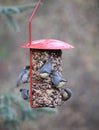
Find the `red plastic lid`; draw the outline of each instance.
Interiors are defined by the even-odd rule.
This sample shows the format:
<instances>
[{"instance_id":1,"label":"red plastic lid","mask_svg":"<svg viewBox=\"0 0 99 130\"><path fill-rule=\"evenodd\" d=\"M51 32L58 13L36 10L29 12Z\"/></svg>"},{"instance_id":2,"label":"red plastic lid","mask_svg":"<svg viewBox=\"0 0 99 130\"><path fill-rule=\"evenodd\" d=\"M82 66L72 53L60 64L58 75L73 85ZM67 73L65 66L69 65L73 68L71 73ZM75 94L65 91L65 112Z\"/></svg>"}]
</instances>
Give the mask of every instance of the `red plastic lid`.
<instances>
[{"instance_id":1,"label":"red plastic lid","mask_svg":"<svg viewBox=\"0 0 99 130\"><path fill-rule=\"evenodd\" d=\"M26 43L21 46L23 48L27 48L40 49L57 49L55 50L60 49L66 49L66 50L74 48L71 44L70 46L69 44L62 41L57 40L53 39L42 39L40 40L32 41L31 45L30 43Z\"/></svg>"}]
</instances>

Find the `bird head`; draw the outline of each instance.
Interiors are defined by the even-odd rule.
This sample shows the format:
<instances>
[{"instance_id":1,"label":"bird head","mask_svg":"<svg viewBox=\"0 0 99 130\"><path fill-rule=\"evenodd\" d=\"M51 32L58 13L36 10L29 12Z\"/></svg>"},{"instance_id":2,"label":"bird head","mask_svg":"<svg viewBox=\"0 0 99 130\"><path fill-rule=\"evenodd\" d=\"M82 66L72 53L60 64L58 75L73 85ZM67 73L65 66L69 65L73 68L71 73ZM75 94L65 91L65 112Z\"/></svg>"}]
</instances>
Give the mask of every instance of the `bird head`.
<instances>
[{"instance_id":1,"label":"bird head","mask_svg":"<svg viewBox=\"0 0 99 130\"><path fill-rule=\"evenodd\" d=\"M29 70L30 68L30 66L28 64L25 68L25 70Z\"/></svg>"},{"instance_id":2,"label":"bird head","mask_svg":"<svg viewBox=\"0 0 99 130\"><path fill-rule=\"evenodd\" d=\"M61 92L62 98L63 99L61 100L66 101L71 97L72 93L70 89L68 88L64 89L63 88Z\"/></svg>"}]
</instances>

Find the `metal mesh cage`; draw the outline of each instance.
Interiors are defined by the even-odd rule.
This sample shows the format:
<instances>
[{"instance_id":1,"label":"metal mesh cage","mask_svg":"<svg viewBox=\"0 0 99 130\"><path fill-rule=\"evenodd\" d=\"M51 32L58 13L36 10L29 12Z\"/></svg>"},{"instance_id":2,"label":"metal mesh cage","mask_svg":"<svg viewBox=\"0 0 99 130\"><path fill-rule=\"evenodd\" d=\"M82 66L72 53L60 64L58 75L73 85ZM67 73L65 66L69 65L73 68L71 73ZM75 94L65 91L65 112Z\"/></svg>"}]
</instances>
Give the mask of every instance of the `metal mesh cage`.
<instances>
[{"instance_id":1,"label":"metal mesh cage","mask_svg":"<svg viewBox=\"0 0 99 130\"><path fill-rule=\"evenodd\" d=\"M39 107L54 107L60 105L61 105L62 101L62 97L60 91L62 90L57 88L56 88L52 82L52 80L53 72L52 74L53 69L56 70L61 76L62 70L61 64L62 62L62 51L60 50L46 50L36 49L32 49L32 67L33 65L32 70L32 106ZM48 64L46 63L51 64L51 67L50 74L49 72L48 76L45 76L45 77L41 74L45 72L41 72L42 66L43 68L45 64ZM45 69L49 70L50 68L49 68L50 66L46 66L44 67L48 67L44 69L47 70ZM48 63L49 62L51 63Z\"/></svg>"}]
</instances>

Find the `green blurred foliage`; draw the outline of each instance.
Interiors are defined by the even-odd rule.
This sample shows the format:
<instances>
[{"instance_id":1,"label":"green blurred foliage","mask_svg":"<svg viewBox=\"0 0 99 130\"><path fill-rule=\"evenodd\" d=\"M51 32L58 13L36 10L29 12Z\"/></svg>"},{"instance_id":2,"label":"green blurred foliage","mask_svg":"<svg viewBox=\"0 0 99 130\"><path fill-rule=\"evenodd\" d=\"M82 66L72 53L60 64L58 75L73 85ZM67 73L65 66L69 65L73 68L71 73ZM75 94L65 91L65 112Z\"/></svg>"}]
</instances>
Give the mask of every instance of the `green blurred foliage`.
<instances>
[{"instance_id":1,"label":"green blurred foliage","mask_svg":"<svg viewBox=\"0 0 99 130\"><path fill-rule=\"evenodd\" d=\"M10 28L15 29L13 30L18 31L19 29L19 27L17 23L13 17L13 15L22 13L27 10L31 8L33 9L35 7L36 3L31 4L33 3L24 5L16 6L0 6L0 14L2 14L6 16L8 24L9 24Z\"/></svg>"},{"instance_id":2,"label":"green blurred foliage","mask_svg":"<svg viewBox=\"0 0 99 130\"><path fill-rule=\"evenodd\" d=\"M3 126L9 130L18 130L20 129L20 125L22 125L22 121L27 121L29 120L34 121L40 116L46 114L52 114L57 112L57 109L51 108L39 108L35 109L34 107L34 109L30 108L29 104L24 101L16 95L8 92L9 93L2 94L0 97L0 114L2 119L2 123L5 125Z\"/></svg>"}]
</instances>

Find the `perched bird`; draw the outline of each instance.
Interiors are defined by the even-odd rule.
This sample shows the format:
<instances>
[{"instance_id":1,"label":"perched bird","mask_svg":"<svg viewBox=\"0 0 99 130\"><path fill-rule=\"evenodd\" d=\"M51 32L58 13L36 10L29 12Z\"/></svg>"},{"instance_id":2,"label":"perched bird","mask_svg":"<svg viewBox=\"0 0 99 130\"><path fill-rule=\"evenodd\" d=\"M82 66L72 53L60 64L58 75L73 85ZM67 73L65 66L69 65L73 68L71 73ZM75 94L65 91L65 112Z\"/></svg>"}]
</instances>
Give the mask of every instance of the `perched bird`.
<instances>
[{"instance_id":1,"label":"perched bird","mask_svg":"<svg viewBox=\"0 0 99 130\"><path fill-rule=\"evenodd\" d=\"M30 78L30 66L25 66L27 67L24 67L22 71L19 75L17 81L17 86L16 84L17 88L20 84L24 83L28 83Z\"/></svg>"},{"instance_id":2,"label":"perched bird","mask_svg":"<svg viewBox=\"0 0 99 130\"><path fill-rule=\"evenodd\" d=\"M45 78L49 76L52 70L52 59L50 57L47 62L40 68L40 76L43 78Z\"/></svg>"},{"instance_id":3,"label":"perched bird","mask_svg":"<svg viewBox=\"0 0 99 130\"><path fill-rule=\"evenodd\" d=\"M30 97L29 99L29 90L27 89L20 89L21 95L23 99L29 101Z\"/></svg>"},{"instance_id":4,"label":"perched bird","mask_svg":"<svg viewBox=\"0 0 99 130\"><path fill-rule=\"evenodd\" d=\"M62 88L67 81L63 79L61 75L54 69L52 75L53 73L52 77L52 81L53 85L57 88Z\"/></svg>"},{"instance_id":5,"label":"perched bird","mask_svg":"<svg viewBox=\"0 0 99 130\"><path fill-rule=\"evenodd\" d=\"M64 87L61 91L62 99L62 101L66 101L71 97L72 93L70 89L68 88L64 89Z\"/></svg>"}]
</instances>

